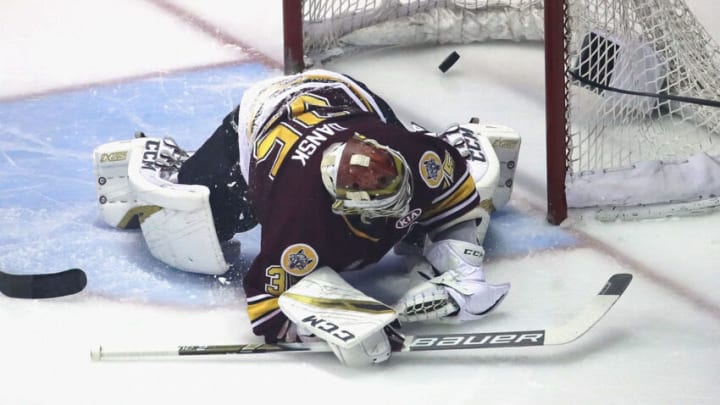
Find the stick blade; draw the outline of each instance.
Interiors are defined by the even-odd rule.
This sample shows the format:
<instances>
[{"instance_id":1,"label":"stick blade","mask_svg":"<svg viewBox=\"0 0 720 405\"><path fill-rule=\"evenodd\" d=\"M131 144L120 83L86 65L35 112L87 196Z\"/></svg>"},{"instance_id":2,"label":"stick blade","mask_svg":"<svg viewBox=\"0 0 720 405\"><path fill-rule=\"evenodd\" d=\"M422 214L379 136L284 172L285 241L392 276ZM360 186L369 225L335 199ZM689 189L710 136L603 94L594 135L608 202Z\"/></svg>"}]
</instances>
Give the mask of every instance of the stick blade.
<instances>
[{"instance_id":1,"label":"stick blade","mask_svg":"<svg viewBox=\"0 0 720 405\"><path fill-rule=\"evenodd\" d=\"M603 288L599 293L599 295L614 295L618 296L622 295L631 282L633 277L632 274L626 273L619 273L612 275Z\"/></svg>"},{"instance_id":2,"label":"stick blade","mask_svg":"<svg viewBox=\"0 0 720 405\"><path fill-rule=\"evenodd\" d=\"M87 283L87 277L83 270L76 268L61 271L61 272L41 274L11 274L0 271L0 292L5 295L12 298L23 298L27 299L44 298L55 298L75 294L83 290Z\"/></svg>"},{"instance_id":3,"label":"stick blade","mask_svg":"<svg viewBox=\"0 0 720 405\"><path fill-rule=\"evenodd\" d=\"M581 337L600 321L613 306L626 290L633 278L631 274L623 273L618 273L611 276L597 295L572 319L561 326L546 330L545 345L557 345L569 343Z\"/></svg>"}]
</instances>

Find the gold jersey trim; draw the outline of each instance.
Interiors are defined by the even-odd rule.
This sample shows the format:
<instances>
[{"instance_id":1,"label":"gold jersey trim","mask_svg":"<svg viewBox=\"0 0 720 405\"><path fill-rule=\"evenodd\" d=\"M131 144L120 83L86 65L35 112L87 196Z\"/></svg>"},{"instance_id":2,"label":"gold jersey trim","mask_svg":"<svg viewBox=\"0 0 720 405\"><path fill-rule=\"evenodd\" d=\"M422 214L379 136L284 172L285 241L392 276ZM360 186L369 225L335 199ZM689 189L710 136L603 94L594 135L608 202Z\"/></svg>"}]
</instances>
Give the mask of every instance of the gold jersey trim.
<instances>
[{"instance_id":1,"label":"gold jersey trim","mask_svg":"<svg viewBox=\"0 0 720 405\"><path fill-rule=\"evenodd\" d=\"M439 198L435 200L433 206L424 211L419 221L424 225L431 223L450 211L466 205L470 202L478 198L476 187L473 178L466 172L462 180L455 184L455 186Z\"/></svg>"},{"instance_id":2,"label":"gold jersey trim","mask_svg":"<svg viewBox=\"0 0 720 405\"><path fill-rule=\"evenodd\" d=\"M248 315L251 322L252 323L260 319L274 311L279 310L278 297L271 296L266 299L256 302L248 303L247 310Z\"/></svg>"}]
</instances>

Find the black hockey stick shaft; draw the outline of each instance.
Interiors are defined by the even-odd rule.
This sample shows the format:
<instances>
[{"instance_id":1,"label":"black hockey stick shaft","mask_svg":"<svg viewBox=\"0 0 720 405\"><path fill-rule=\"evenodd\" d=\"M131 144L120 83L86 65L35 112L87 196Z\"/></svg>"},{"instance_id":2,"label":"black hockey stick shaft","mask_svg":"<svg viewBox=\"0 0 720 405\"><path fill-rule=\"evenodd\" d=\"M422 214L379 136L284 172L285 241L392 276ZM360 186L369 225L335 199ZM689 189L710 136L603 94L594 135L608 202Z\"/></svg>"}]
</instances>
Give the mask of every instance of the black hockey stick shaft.
<instances>
[{"instance_id":1,"label":"black hockey stick shaft","mask_svg":"<svg viewBox=\"0 0 720 405\"><path fill-rule=\"evenodd\" d=\"M404 336L398 333L391 335L394 352L496 348L556 345L570 343L583 335L590 329L608 312L630 284L633 275L627 274L614 274L607 282L598 294L570 321L559 327L534 330L472 333L458 333ZM163 350L105 350L101 347L90 352L92 360L117 359L133 359L175 356L227 355L269 353L327 352L331 351L330 347L324 342L310 343L245 344L229 345L181 346Z\"/></svg>"},{"instance_id":2,"label":"black hockey stick shaft","mask_svg":"<svg viewBox=\"0 0 720 405\"><path fill-rule=\"evenodd\" d=\"M8 297L17 298L33 299L38 298L52 298L65 296L74 294L83 290L88 282L84 271L78 268L74 268L54 273L34 274L13 274L0 271L0 292Z\"/></svg>"}]
</instances>

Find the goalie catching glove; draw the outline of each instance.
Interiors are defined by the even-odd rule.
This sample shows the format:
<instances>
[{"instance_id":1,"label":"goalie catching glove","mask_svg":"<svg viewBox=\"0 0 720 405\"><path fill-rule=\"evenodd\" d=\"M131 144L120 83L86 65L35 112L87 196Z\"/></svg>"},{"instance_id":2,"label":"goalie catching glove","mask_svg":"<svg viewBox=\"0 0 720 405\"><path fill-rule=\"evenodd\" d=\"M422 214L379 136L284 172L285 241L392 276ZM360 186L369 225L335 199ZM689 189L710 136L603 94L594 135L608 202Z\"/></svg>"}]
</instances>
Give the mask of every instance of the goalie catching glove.
<instances>
[{"instance_id":1,"label":"goalie catching glove","mask_svg":"<svg viewBox=\"0 0 720 405\"><path fill-rule=\"evenodd\" d=\"M467 242L446 239L435 242L426 247L424 251L425 260L415 265L413 270L426 280L410 290L401 297L396 306L401 321L410 322L430 320L437 320L454 323L481 319L497 307L508 293L511 284L491 284L486 282L482 268L484 249L480 246Z\"/></svg>"}]
</instances>

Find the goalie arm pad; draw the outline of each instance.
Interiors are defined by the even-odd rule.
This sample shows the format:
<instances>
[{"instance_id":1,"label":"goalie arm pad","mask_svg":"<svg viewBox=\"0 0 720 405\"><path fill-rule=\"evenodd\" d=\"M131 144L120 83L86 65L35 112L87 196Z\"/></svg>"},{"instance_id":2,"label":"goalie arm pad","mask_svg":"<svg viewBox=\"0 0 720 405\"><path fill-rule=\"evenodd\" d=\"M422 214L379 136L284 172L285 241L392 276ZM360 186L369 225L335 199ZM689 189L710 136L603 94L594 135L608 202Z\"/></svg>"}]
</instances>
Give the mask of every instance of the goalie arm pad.
<instances>
[{"instance_id":1,"label":"goalie arm pad","mask_svg":"<svg viewBox=\"0 0 720 405\"><path fill-rule=\"evenodd\" d=\"M329 267L322 267L315 270L281 295L278 301L280 308L289 319L303 329L327 342L339 360L346 366L364 366L385 361L390 357L391 349L388 337L383 329L397 318L397 312L392 308L354 288Z\"/></svg>"}]
</instances>

